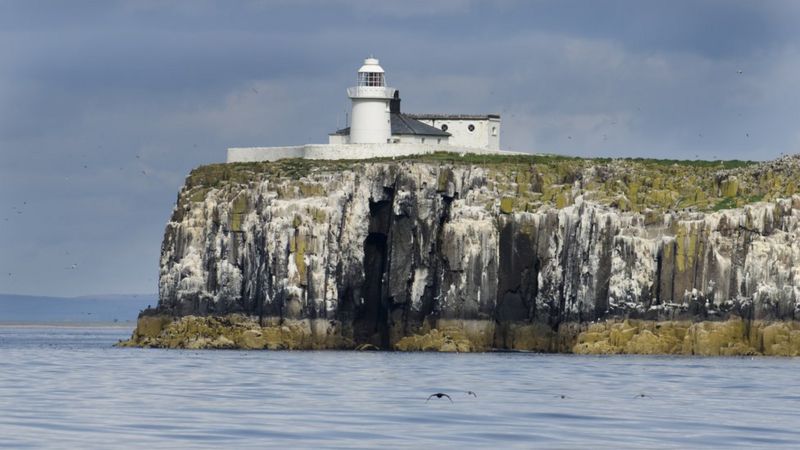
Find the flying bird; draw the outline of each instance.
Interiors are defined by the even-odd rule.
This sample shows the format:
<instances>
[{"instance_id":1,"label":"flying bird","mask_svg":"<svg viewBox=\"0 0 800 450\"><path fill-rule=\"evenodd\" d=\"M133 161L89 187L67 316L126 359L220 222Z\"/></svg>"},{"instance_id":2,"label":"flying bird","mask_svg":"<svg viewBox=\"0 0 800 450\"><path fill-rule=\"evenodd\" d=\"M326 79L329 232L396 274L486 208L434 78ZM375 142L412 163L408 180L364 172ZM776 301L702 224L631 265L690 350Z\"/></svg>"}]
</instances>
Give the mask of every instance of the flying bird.
<instances>
[{"instance_id":1,"label":"flying bird","mask_svg":"<svg viewBox=\"0 0 800 450\"><path fill-rule=\"evenodd\" d=\"M464 391L465 394L470 395L476 398L477 398L477 394L473 391L467 390L469 391Z\"/></svg>"},{"instance_id":2,"label":"flying bird","mask_svg":"<svg viewBox=\"0 0 800 450\"><path fill-rule=\"evenodd\" d=\"M443 398L441 397L446 397L452 404L453 402L451 398L448 394L444 393L434 393L436 394L432 394L427 398L426 402L428 402L431 398L435 397L439 399Z\"/></svg>"},{"instance_id":3,"label":"flying bird","mask_svg":"<svg viewBox=\"0 0 800 450\"><path fill-rule=\"evenodd\" d=\"M650 395L642 393L638 394L633 397L634 399L641 398L647 398L651 399L654 398Z\"/></svg>"}]
</instances>

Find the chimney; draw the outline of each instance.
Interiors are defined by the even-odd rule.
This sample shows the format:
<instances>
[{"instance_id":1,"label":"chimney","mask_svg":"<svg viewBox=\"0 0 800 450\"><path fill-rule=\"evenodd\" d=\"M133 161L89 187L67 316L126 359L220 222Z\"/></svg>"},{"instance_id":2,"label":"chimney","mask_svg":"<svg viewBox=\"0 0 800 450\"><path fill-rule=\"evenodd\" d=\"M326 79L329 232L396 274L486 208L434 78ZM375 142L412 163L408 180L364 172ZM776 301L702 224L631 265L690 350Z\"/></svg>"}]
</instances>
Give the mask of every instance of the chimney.
<instances>
[{"instance_id":1,"label":"chimney","mask_svg":"<svg viewBox=\"0 0 800 450\"><path fill-rule=\"evenodd\" d=\"M400 104L401 100L399 96L399 90L395 90L393 98L390 101L390 113L400 113Z\"/></svg>"}]
</instances>

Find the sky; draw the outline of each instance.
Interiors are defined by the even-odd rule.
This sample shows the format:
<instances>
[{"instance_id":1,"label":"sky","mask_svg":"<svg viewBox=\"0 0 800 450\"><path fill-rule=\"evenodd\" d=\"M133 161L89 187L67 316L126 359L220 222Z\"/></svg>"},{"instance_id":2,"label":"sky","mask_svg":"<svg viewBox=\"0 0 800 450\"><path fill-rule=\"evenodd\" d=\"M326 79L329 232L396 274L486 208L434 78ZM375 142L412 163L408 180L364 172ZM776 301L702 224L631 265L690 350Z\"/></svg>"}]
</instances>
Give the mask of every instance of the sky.
<instances>
[{"instance_id":1,"label":"sky","mask_svg":"<svg viewBox=\"0 0 800 450\"><path fill-rule=\"evenodd\" d=\"M226 147L271 146L327 142L327 134L342 126L350 104L345 92L365 56L379 57L390 86L400 89L404 112L483 114L500 113L502 149L582 156L767 160L800 151L800 2L720 0L474 1L465 0L368 2L364 1L54 1L0 0L0 293L65 296L156 292L161 239L182 182L194 166L225 161Z\"/></svg>"}]
</instances>

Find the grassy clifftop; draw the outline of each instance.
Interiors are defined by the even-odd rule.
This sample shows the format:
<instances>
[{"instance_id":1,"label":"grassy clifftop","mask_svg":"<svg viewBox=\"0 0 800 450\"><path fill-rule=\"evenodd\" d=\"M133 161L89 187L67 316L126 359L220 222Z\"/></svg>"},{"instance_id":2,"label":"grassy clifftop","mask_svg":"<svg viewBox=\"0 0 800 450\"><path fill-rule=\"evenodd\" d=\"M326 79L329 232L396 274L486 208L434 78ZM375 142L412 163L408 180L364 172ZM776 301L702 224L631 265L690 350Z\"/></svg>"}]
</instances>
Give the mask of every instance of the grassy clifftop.
<instances>
[{"instance_id":1,"label":"grassy clifftop","mask_svg":"<svg viewBox=\"0 0 800 450\"><path fill-rule=\"evenodd\" d=\"M488 185L499 197L502 212L535 210L543 206L566 207L578 196L625 211L658 213L673 210L710 211L738 207L754 202L790 196L800 191L800 157L794 156L764 163L737 160L723 161L585 158L578 158L550 155L495 155L436 153L429 155L418 155L392 159L382 158L365 161L347 160L334 161L291 159L272 162L217 164L198 167L187 178L183 198L193 201L200 201L209 189L246 185L266 179L304 182L305 178L318 173L329 173L356 169L361 164L373 163L400 164L418 163L432 165L444 170L448 167L468 165L485 169Z\"/></svg>"}]
</instances>

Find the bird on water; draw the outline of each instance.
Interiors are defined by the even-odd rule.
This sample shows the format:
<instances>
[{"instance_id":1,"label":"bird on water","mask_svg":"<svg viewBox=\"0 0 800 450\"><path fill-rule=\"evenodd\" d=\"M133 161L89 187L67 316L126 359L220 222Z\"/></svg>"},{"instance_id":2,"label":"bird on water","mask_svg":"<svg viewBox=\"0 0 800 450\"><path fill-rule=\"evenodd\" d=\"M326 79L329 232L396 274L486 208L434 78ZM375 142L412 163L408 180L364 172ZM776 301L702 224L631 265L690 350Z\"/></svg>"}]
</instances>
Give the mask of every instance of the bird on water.
<instances>
[{"instance_id":1,"label":"bird on water","mask_svg":"<svg viewBox=\"0 0 800 450\"><path fill-rule=\"evenodd\" d=\"M444 393L434 393L429 396L426 401L427 403L431 398L435 397L439 399L443 398L441 397L446 397L451 403L453 402L451 398L448 394Z\"/></svg>"}]
</instances>

